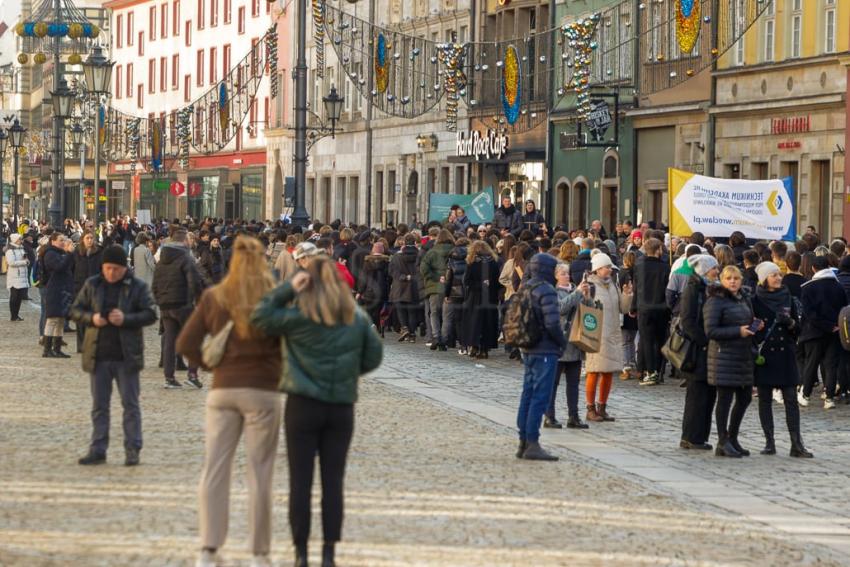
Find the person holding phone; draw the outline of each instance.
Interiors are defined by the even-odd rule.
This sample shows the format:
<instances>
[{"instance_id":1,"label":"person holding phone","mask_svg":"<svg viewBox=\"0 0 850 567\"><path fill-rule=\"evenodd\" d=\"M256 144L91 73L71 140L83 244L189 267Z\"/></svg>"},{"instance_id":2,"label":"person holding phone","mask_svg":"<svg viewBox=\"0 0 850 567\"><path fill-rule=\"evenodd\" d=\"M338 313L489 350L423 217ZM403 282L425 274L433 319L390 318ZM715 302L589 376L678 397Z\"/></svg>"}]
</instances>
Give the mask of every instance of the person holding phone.
<instances>
[{"instance_id":1,"label":"person holding phone","mask_svg":"<svg viewBox=\"0 0 850 567\"><path fill-rule=\"evenodd\" d=\"M762 320L754 320L753 311L749 300L741 291L743 275L737 266L725 266L720 275L720 286L710 286L709 297L703 309L705 334L709 338L707 376L709 385L716 387L717 397L715 416L719 438L715 453L719 456L738 458L751 454L738 443L738 436L741 423L752 398L752 388L754 381L753 336L765 326ZM733 397L736 402L732 408Z\"/></svg>"}]
</instances>

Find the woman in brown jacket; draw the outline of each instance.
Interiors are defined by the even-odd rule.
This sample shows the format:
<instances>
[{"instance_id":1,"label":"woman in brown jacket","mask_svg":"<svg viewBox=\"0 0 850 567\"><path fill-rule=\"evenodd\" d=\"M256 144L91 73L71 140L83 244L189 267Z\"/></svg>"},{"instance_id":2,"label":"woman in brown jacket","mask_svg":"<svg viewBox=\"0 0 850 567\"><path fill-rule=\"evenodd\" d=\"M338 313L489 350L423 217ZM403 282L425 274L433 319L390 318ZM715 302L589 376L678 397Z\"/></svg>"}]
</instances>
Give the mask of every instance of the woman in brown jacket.
<instances>
[{"instance_id":1,"label":"woman in brown jacket","mask_svg":"<svg viewBox=\"0 0 850 567\"><path fill-rule=\"evenodd\" d=\"M281 420L281 400L278 386L281 370L280 339L266 336L250 324L249 317L260 300L274 285L263 245L254 237L240 236L235 240L229 272L221 283L205 291L177 340L177 352L186 357L191 367L203 367L201 346L206 335L216 336L231 320L233 324L221 362L213 369L212 388L206 400L206 449L199 490L199 518L202 551L197 563L198 567L211 567L218 564L217 552L223 545L227 536L230 480L233 456L244 431L249 491L250 539L254 558L251 566L269 566L272 510L272 480Z\"/></svg>"}]
</instances>

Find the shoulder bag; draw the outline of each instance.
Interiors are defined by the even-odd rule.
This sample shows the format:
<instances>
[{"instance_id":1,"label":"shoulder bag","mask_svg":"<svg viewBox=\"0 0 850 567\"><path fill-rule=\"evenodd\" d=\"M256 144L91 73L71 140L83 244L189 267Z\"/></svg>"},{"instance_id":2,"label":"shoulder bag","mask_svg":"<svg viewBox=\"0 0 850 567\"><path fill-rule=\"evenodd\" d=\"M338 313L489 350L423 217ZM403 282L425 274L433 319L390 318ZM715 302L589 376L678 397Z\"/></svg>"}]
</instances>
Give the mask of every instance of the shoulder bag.
<instances>
[{"instance_id":1,"label":"shoulder bag","mask_svg":"<svg viewBox=\"0 0 850 567\"><path fill-rule=\"evenodd\" d=\"M231 318L220 331L213 335L206 335L203 340L201 349L202 357L202 361L205 367L212 369L219 365L224 355L226 349L226 345L234 325L235 324Z\"/></svg>"}]
</instances>

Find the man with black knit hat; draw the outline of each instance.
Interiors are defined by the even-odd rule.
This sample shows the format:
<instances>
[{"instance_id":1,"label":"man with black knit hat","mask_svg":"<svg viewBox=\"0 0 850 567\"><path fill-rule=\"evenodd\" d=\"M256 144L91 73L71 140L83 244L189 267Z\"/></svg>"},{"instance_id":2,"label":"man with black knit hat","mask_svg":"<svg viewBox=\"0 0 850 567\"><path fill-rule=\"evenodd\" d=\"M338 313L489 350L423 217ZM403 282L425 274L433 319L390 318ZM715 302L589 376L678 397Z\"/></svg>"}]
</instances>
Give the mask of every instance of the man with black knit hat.
<instances>
[{"instance_id":1,"label":"man with black knit hat","mask_svg":"<svg viewBox=\"0 0 850 567\"><path fill-rule=\"evenodd\" d=\"M123 424L126 467L139 464L139 454L142 447L141 414L139 405L140 373L143 368L143 353L144 347L143 328L154 323L157 318L150 290L144 281L135 277L128 271L126 253L121 245L110 245L103 253L101 273L88 279L72 305L70 318L85 326L82 359L82 369L90 374L93 434L88 454L78 460L80 465L92 465L105 463L109 440L110 408L113 380L117 383L123 407Z\"/></svg>"}]
</instances>

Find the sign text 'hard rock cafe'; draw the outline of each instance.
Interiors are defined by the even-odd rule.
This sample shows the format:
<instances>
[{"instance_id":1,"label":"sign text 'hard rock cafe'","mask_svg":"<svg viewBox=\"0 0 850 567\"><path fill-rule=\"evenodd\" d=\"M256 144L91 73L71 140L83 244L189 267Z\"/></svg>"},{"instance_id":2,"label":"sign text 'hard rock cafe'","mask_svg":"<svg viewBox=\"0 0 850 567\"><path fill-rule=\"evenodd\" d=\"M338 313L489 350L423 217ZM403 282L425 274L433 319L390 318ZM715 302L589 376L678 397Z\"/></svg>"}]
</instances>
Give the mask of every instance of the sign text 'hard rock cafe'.
<instances>
[{"instance_id":1,"label":"sign text 'hard rock cafe'","mask_svg":"<svg viewBox=\"0 0 850 567\"><path fill-rule=\"evenodd\" d=\"M508 147L508 136L501 134L494 130L488 129L485 134L477 130L465 132L458 131L456 137L456 155L459 157L470 157L475 160L494 159L500 159L507 153Z\"/></svg>"}]
</instances>

